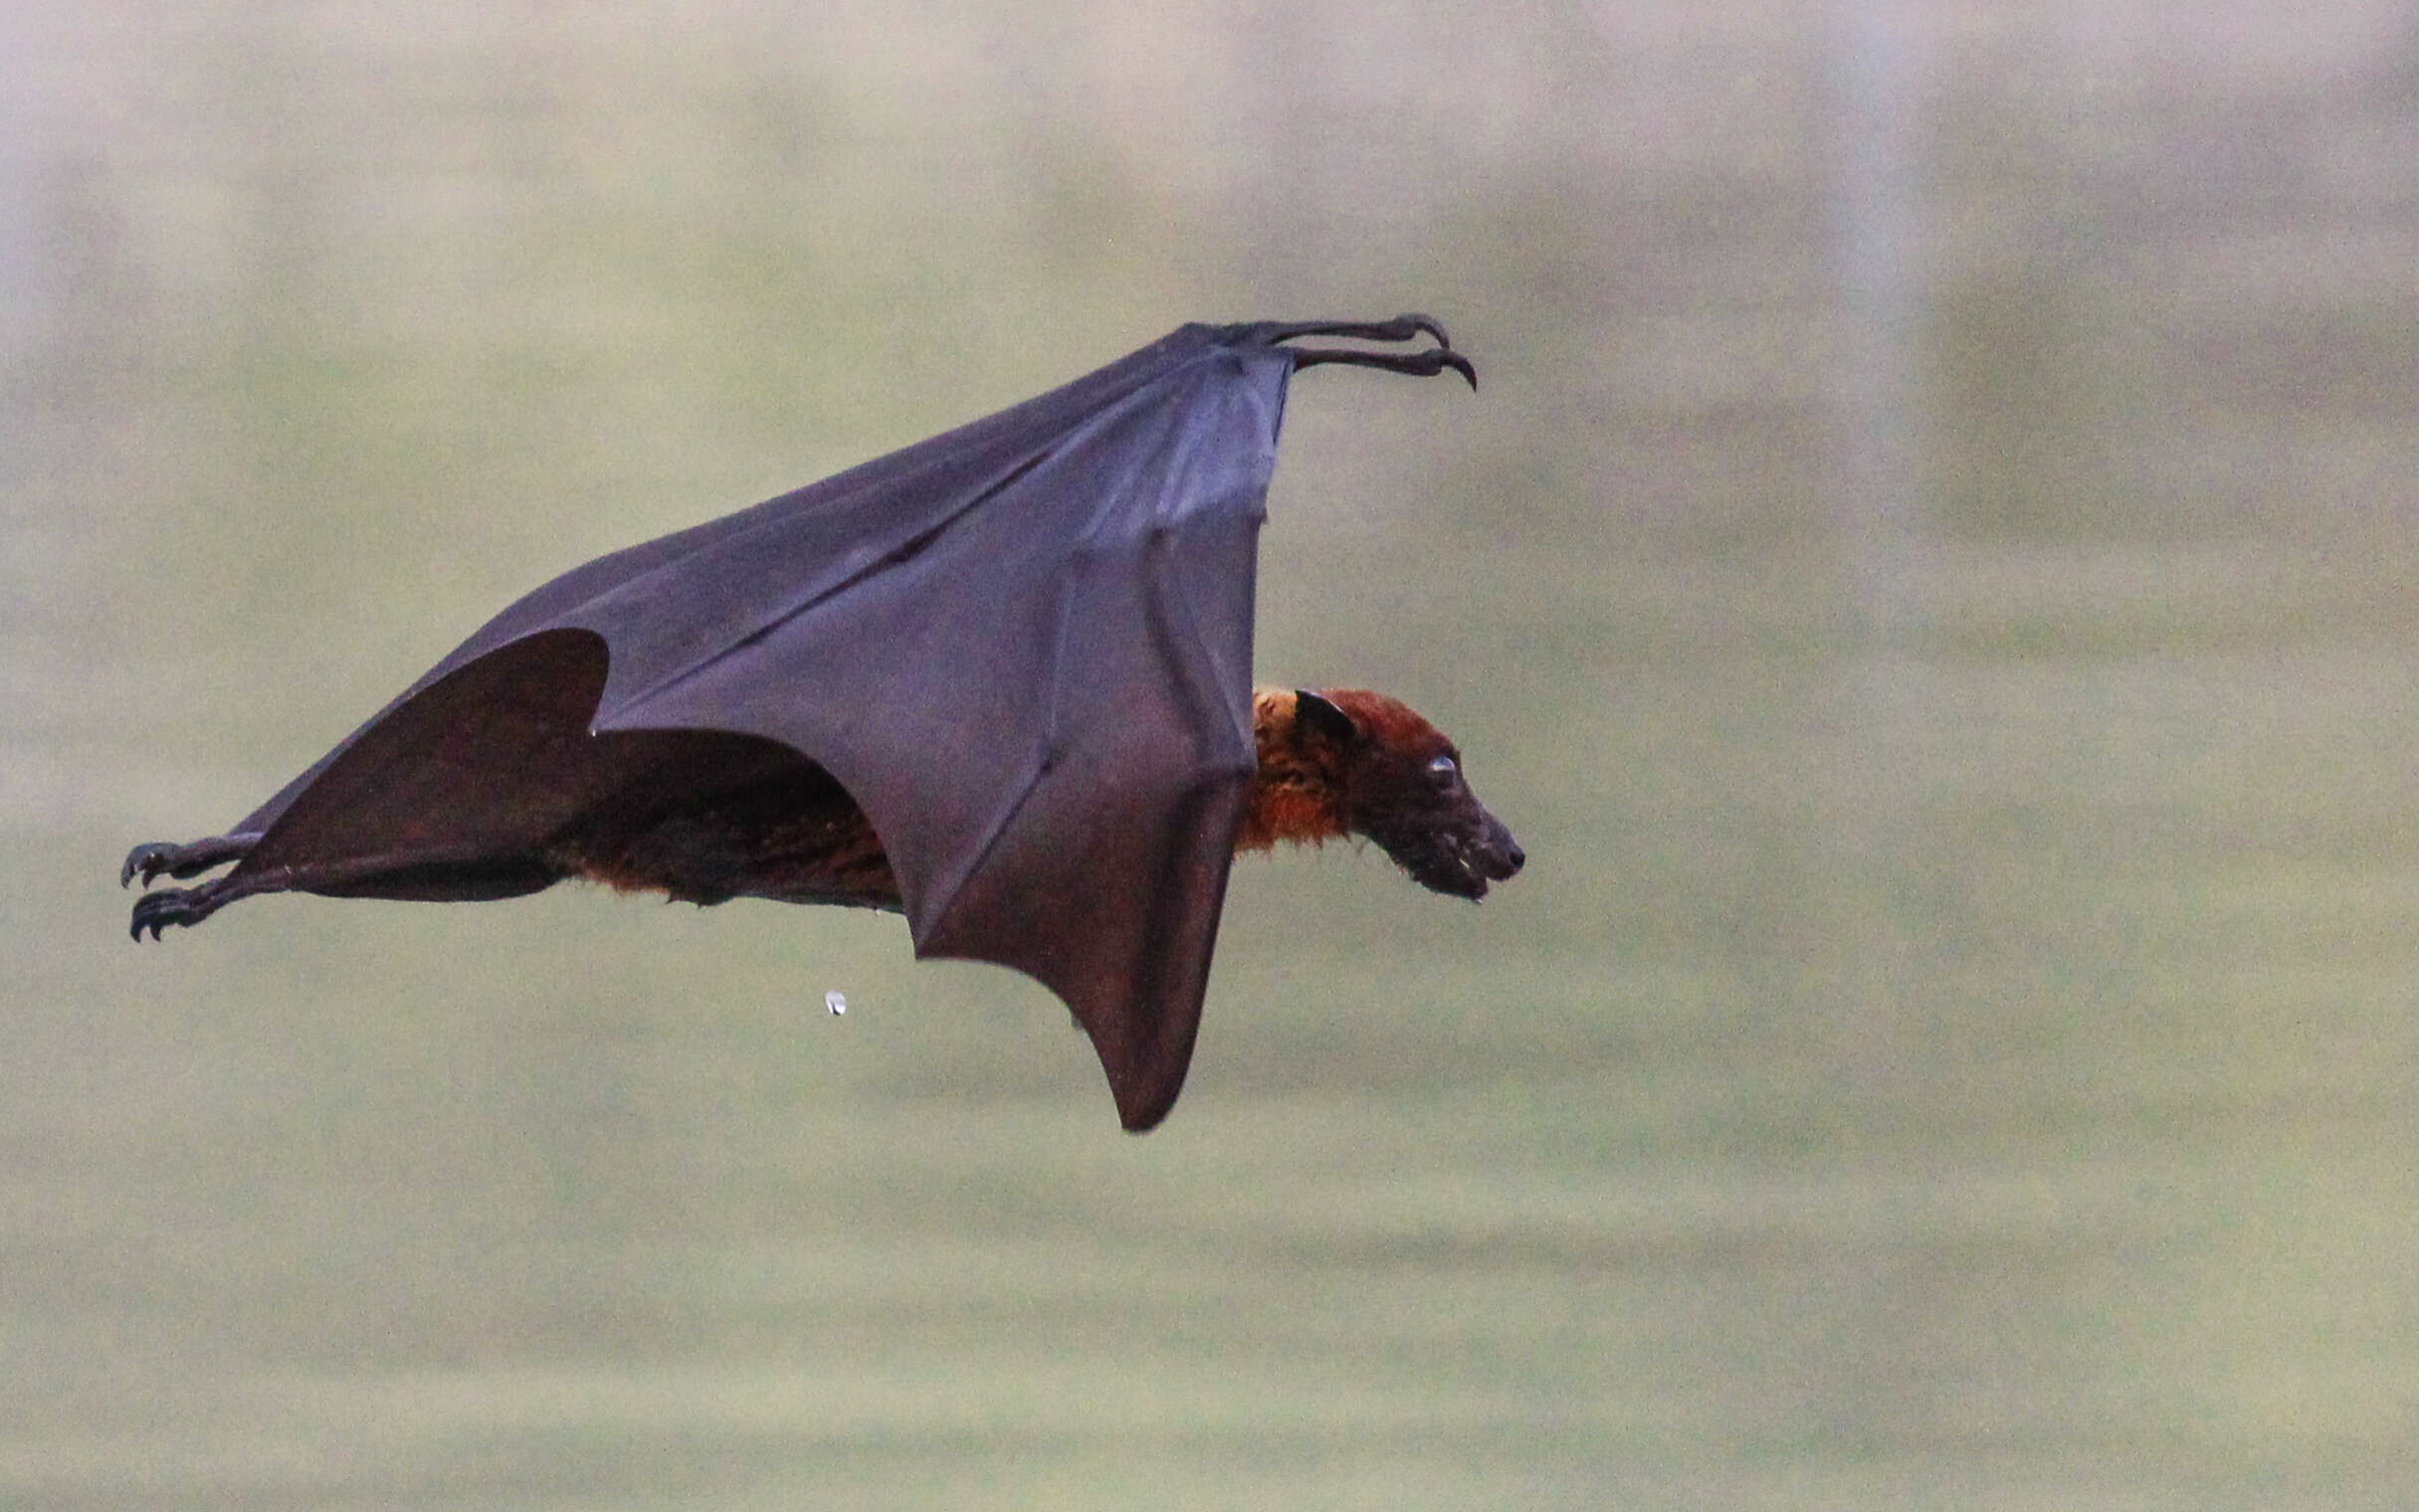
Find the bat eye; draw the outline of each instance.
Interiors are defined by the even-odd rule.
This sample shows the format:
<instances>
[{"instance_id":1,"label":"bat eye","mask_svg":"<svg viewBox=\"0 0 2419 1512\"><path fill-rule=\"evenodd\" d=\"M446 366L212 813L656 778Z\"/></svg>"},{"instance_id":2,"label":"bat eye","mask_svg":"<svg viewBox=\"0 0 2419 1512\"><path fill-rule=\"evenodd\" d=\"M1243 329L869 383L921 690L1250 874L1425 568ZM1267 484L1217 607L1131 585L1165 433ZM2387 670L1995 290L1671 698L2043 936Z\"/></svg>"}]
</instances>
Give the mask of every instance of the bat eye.
<instances>
[{"instance_id":1,"label":"bat eye","mask_svg":"<svg viewBox=\"0 0 2419 1512\"><path fill-rule=\"evenodd\" d=\"M1458 773L1458 764L1452 756L1439 754L1429 762L1428 769L1431 774L1441 780L1450 780Z\"/></svg>"}]
</instances>

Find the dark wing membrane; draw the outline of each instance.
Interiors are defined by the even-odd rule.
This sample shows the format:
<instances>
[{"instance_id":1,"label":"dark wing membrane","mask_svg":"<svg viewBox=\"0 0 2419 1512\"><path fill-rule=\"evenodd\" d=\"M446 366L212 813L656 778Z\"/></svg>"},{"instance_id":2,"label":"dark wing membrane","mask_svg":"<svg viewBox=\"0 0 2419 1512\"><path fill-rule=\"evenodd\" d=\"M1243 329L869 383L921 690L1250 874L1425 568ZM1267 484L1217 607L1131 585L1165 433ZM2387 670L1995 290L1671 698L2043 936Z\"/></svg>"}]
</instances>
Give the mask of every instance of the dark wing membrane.
<instances>
[{"instance_id":1,"label":"dark wing membrane","mask_svg":"<svg viewBox=\"0 0 2419 1512\"><path fill-rule=\"evenodd\" d=\"M238 871L337 860L368 863L390 856L404 863L405 885L365 895L410 897L409 875L448 865L488 866L492 860L526 873L517 891L534 890L554 879L536 864L536 850L611 787L597 772L586 727L606 675L604 641L589 632L555 630L525 637L425 678L417 689L353 735L279 800L277 819Z\"/></svg>"},{"instance_id":2,"label":"dark wing membrane","mask_svg":"<svg viewBox=\"0 0 2419 1512\"><path fill-rule=\"evenodd\" d=\"M396 847L538 842L593 794L633 774L571 748L588 733L711 729L779 741L829 770L868 812L899 877L918 953L994 961L1030 973L1065 998L1096 1040L1127 1126L1150 1127L1173 1101L1188 1061L1253 752L1249 680L1256 544L1294 356L1247 327L1190 326L1056 391L754 507L600 559L565 574L506 609L380 713L237 828L266 837L241 869ZM434 768L409 775L416 751Z\"/></svg>"},{"instance_id":3,"label":"dark wing membrane","mask_svg":"<svg viewBox=\"0 0 2419 1512\"><path fill-rule=\"evenodd\" d=\"M640 584L665 568L677 570L713 548L765 526L819 520L828 522L824 533L843 552L879 535L911 540L919 518L944 515L962 502L966 485L1005 472L1054 434L1076 428L1094 412L1235 336L1236 328L1194 324L1045 394L745 509L600 557L562 574L504 609L387 705L232 829L231 833L257 835L268 831L298 796L363 735L428 686L469 662L519 638L569 623L593 599ZM665 603L660 612L677 619L683 606Z\"/></svg>"},{"instance_id":4,"label":"dark wing membrane","mask_svg":"<svg viewBox=\"0 0 2419 1512\"><path fill-rule=\"evenodd\" d=\"M560 875L546 854L551 841L601 815L650 815L702 792L778 779L804 795L837 786L787 745L757 736L704 727L592 735L589 727L608 673L607 643L591 630L557 628L520 637L440 676L355 737L292 802L240 867L261 874L292 866L306 890L341 896L458 900L503 897L541 889ZM354 875L329 877L330 864Z\"/></svg>"},{"instance_id":5,"label":"dark wing membrane","mask_svg":"<svg viewBox=\"0 0 2419 1512\"><path fill-rule=\"evenodd\" d=\"M1028 972L1065 997L1096 1040L1128 1126L1148 1127L1173 1100L1189 1056L1241 806L1255 764L1249 698L1256 546L1291 363L1285 352L1212 349L1098 409L997 474L965 487L939 521L922 508L908 539L850 544L843 571L823 530L768 525L682 564L695 589L634 584L565 618L604 634L614 664L595 723L600 730L706 725L779 739L829 769L868 812L898 874L919 954L985 959ZM685 616L663 625L657 605L742 573L783 584L778 611L734 618L702 648Z\"/></svg>"}]
</instances>

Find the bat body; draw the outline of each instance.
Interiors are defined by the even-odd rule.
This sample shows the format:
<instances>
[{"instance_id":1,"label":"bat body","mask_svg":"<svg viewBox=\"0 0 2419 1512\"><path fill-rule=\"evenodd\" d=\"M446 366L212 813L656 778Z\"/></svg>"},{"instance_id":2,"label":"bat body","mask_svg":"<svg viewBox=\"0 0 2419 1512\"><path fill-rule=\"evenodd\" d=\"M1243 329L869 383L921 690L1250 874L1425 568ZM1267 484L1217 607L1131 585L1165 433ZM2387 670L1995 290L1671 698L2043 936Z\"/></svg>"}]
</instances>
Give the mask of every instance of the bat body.
<instances>
[{"instance_id":1,"label":"bat body","mask_svg":"<svg viewBox=\"0 0 2419 1512\"><path fill-rule=\"evenodd\" d=\"M121 876L188 878L233 861L225 876L140 898L133 933L193 923L260 891L452 901L511 897L574 875L707 903L739 895L896 909L907 915L918 955L988 960L1027 972L1061 995L1094 1040L1127 1128L1148 1129L1172 1106L1189 1060L1228 871L1238 846L1367 834L1426 885L1473 898L1519 866L1519 850L1460 781L1458 753L1418 715L1375 693L1254 694L1249 678L1257 539L1291 373L1322 361L1476 378L1433 320L1190 326L1055 391L770 501L576 567L508 608L225 836L135 848ZM1403 342L1425 332L1439 344L1411 352L1290 346L1307 335Z\"/></svg>"}]
</instances>

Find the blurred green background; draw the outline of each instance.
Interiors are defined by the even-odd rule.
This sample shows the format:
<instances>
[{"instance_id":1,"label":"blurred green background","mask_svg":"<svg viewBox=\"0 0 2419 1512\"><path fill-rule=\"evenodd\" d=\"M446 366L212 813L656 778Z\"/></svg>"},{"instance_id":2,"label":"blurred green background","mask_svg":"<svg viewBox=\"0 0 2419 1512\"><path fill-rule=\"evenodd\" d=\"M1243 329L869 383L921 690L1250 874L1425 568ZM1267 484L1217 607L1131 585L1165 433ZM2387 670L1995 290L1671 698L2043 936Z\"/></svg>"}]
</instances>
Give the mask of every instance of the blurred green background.
<instances>
[{"instance_id":1,"label":"blurred green background","mask_svg":"<svg viewBox=\"0 0 2419 1512\"><path fill-rule=\"evenodd\" d=\"M2403 3L1287 5L198 4L14 5L0 19L0 1504L13 1508L1569 1507L2384 1508L2419 1497L2419 14ZM1000 970L912 963L898 920L746 903L701 912L576 890L465 909L270 898L137 950L112 875L128 844L224 829L516 593L587 556L736 507L1053 385L1190 319L1376 315L1431 309L1482 362L1484 392L1323 370L1296 387L1261 574L1263 678L1386 687L1444 723L1532 862L1477 910L1422 894L1373 852L1337 848L1239 866L1191 1085L1162 1132L1120 1136L1091 1051L1044 991Z\"/></svg>"}]
</instances>

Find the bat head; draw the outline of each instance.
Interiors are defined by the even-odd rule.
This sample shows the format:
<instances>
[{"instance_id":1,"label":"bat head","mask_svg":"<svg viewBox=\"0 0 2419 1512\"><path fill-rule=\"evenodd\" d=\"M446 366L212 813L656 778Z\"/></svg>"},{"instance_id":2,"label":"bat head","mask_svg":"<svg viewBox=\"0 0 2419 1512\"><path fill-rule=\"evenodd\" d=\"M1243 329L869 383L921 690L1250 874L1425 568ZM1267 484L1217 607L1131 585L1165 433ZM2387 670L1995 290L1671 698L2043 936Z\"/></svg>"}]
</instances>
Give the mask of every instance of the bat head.
<instances>
[{"instance_id":1,"label":"bat head","mask_svg":"<svg viewBox=\"0 0 2419 1512\"><path fill-rule=\"evenodd\" d=\"M1292 736L1332 780L1336 822L1343 831L1373 840L1411 877L1432 890L1477 901L1493 883L1520 871L1525 854L1505 825L1487 810L1468 784L1458 749L1440 730L1398 700L1363 689L1296 692Z\"/></svg>"}]
</instances>

